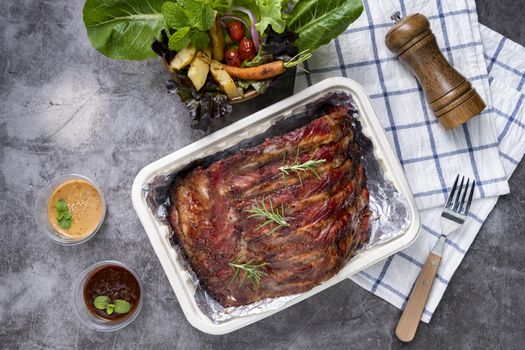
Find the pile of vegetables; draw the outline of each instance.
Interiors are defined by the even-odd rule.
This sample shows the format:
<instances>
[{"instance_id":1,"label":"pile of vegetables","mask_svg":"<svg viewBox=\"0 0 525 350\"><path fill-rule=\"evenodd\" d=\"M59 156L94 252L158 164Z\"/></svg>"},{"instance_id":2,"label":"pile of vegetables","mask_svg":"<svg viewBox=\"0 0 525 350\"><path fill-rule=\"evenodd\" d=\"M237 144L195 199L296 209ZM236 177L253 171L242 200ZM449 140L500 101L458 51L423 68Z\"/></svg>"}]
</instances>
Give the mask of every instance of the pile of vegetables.
<instances>
[{"instance_id":1,"label":"pile of vegetables","mask_svg":"<svg viewBox=\"0 0 525 350\"><path fill-rule=\"evenodd\" d=\"M168 91L177 93L188 108L195 127L206 129L212 120L232 111L230 102L240 99L250 91L265 92L275 78L285 71L308 59L313 51L339 35L360 15L363 9L361 0L208 0L86 0L83 17L90 43L105 56L115 59L141 60L160 55L166 63L171 77L167 85Z\"/></svg>"}]
</instances>

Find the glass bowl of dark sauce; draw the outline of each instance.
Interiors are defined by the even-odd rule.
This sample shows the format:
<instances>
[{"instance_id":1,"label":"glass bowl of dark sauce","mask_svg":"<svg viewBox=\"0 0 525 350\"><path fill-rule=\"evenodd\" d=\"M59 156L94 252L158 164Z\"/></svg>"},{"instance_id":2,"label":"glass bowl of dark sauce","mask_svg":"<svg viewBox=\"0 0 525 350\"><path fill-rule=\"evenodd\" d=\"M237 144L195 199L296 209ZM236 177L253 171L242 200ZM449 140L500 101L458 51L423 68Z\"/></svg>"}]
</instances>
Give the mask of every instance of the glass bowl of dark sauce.
<instances>
[{"instance_id":1,"label":"glass bowl of dark sauce","mask_svg":"<svg viewBox=\"0 0 525 350\"><path fill-rule=\"evenodd\" d=\"M131 268L120 262L108 260L95 264L84 271L80 276L74 288L74 301L76 309L81 321L90 328L98 331L109 332L122 329L134 320L138 315L142 306L142 285L138 276Z\"/></svg>"}]
</instances>

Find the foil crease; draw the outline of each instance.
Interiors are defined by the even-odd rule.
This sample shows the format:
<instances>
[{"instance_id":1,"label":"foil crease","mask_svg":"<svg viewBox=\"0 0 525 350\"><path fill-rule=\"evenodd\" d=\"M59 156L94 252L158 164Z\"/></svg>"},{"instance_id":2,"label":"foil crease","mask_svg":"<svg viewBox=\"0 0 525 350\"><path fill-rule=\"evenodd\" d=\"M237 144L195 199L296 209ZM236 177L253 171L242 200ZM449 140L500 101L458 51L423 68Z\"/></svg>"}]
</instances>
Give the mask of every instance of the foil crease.
<instances>
[{"instance_id":1,"label":"foil crease","mask_svg":"<svg viewBox=\"0 0 525 350\"><path fill-rule=\"evenodd\" d=\"M360 117L358 109L350 95L340 92L330 92L317 100L294 110L294 114L277 122L266 132L249 140L245 140L238 145L206 159L193 162L183 169L167 174L163 174L156 177L142 189L149 207L156 219L169 226L167 218L169 204L169 191L177 177L198 165L206 166L216 160L238 151L242 148L254 146L261 143L264 138L282 134L305 125L312 120L319 116L320 106L332 105L336 106L345 105L353 117L356 130L356 140L360 144L362 161L366 170L367 182L369 193L369 206L372 212L370 233L368 243L362 246L355 252L354 256L365 250L387 242L404 233L411 223L409 207L405 197L395 189L394 185L388 180L381 167L380 162L375 156L372 142L362 133L359 121ZM191 268L180 245L176 241L174 235L170 235L169 239L175 251L176 260L190 276L196 302L200 309L213 323L217 324L235 318L263 313L281 308L302 294L300 294L264 299L247 305L228 307L224 307L213 298L201 285L198 278Z\"/></svg>"}]
</instances>

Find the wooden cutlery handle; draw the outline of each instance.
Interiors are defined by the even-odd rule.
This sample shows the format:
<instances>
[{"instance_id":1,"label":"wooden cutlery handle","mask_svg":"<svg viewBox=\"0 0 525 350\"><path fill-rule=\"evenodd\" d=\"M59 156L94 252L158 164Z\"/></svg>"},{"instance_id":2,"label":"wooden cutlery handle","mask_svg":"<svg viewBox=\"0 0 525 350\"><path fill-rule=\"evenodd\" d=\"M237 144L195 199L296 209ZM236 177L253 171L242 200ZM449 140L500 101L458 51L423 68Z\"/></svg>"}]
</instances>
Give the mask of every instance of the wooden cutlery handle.
<instances>
[{"instance_id":1,"label":"wooden cutlery handle","mask_svg":"<svg viewBox=\"0 0 525 350\"><path fill-rule=\"evenodd\" d=\"M433 253L430 253L416 281L407 304L406 305L396 329L396 334L399 339L404 342L409 342L414 339L418 326L426 304L432 285L440 264L441 257Z\"/></svg>"}]
</instances>

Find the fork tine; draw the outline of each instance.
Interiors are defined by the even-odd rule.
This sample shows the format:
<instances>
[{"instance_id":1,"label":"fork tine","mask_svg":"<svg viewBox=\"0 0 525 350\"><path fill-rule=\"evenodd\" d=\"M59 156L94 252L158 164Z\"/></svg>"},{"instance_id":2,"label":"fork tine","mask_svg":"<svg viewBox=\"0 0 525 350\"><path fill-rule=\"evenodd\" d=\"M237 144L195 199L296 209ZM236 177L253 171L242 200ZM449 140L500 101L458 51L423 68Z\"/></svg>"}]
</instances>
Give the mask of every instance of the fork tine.
<instances>
[{"instance_id":1,"label":"fork tine","mask_svg":"<svg viewBox=\"0 0 525 350\"><path fill-rule=\"evenodd\" d=\"M467 202L464 214L467 215L469 214L470 207L473 199L474 190L475 190L476 181L474 180L472 184L472 185L469 196Z\"/></svg>"},{"instance_id":2,"label":"fork tine","mask_svg":"<svg viewBox=\"0 0 525 350\"><path fill-rule=\"evenodd\" d=\"M459 208L458 213L462 213L465 207L465 202L467 194L469 191L470 178L467 178L467 182L465 186L465 190L463 191L463 195L462 195Z\"/></svg>"},{"instance_id":3,"label":"fork tine","mask_svg":"<svg viewBox=\"0 0 525 350\"><path fill-rule=\"evenodd\" d=\"M454 205L452 209L454 212L458 212L459 207L460 203L460 198L462 190L463 190L464 176L463 176L461 180L457 194L454 199Z\"/></svg>"},{"instance_id":4,"label":"fork tine","mask_svg":"<svg viewBox=\"0 0 525 350\"><path fill-rule=\"evenodd\" d=\"M457 185L459 178L459 174L458 174L453 185L452 189L445 206L450 209L452 208L453 200L454 195L457 189Z\"/></svg>"}]
</instances>

